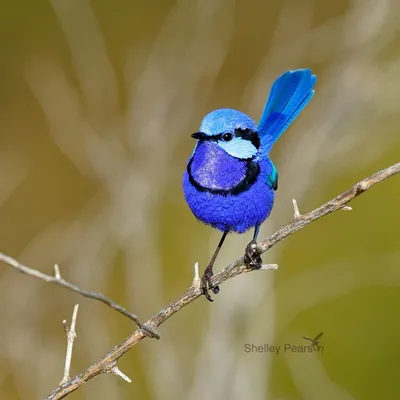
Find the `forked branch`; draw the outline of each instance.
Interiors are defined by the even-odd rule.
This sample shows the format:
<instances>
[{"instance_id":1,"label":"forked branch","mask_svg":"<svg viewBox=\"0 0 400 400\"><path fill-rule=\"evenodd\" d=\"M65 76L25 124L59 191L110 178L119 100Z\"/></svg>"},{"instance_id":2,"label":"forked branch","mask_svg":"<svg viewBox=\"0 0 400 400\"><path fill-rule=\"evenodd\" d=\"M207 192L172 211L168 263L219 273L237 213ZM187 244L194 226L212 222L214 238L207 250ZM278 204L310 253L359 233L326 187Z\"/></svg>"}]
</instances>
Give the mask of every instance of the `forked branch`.
<instances>
[{"instance_id":1,"label":"forked branch","mask_svg":"<svg viewBox=\"0 0 400 400\"><path fill-rule=\"evenodd\" d=\"M198 283L198 270L195 266L195 278L191 286L181 297L164 308L146 322L144 326L146 330L138 329L129 335L124 341L113 348L99 360L94 363L83 372L55 388L45 399L62 399L89 380L102 373L117 373L117 362L121 356L147 336L149 336L148 331L155 331L157 327L181 309L202 295ZM260 243L256 248L260 254L265 252L297 231L320 218L338 210L351 210L347 204L356 197L368 190L372 186L400 172L400 163L397 163L357 183L345 192L317 208L305 214L300 214L297 205L294 201L294 220ZM241 257L212 277L212 284L218 285L238 275L253 271L250 267L244 264L244 258ZM276 265L272 265L264 269L275 269ZM0 259L4 259L4 255Z\"/></svg>"}]
</instances>

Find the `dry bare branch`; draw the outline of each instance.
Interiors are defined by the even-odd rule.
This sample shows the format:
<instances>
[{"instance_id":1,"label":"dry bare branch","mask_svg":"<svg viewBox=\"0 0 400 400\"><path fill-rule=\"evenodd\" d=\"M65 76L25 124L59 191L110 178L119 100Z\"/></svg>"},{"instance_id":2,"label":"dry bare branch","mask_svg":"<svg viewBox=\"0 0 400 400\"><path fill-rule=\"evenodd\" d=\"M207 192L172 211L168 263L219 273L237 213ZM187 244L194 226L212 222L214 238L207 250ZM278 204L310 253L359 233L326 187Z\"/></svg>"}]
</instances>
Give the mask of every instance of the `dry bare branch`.
<instances>
[{"instance_id":1,"label":"dry bare branch","mask_svg":"<svg viewBox=\"0 0 400 400\"><path fill-rule=\"evenodd\" d=\"M260 243L257 247L260 254L265 252L294 233L320 218L331 213L342 209L347 206L347 203L366 191L372 186L400 172L400 163L397 163L353 185L350 189L324 204L308 213L294 218L292 222L280 229L268 238ZM100 374L110 372L114 373L117 361L130 349L142 340L146 335L143 330L137 329L122 342L113 348L99 360L93 364L83 372L57 387L46 397L46 400L52 400L64 398L89 380ZM154 330L174 314L201 296L201 290L193 284L179 299L171 303L147 321L144 325L149 328ZM249 266L245 265L243 256L213 276L212 281L213 285L219 285L225 281L241 274L253 271Z\"/></svg>"},{"instance_id":2,"label":"dry bare branch","mask_svg":"<svg viewBox=\"0 0 400 400\"><path fill-rule=\"evenodd\" d=\"M149 336L159 339L159 334L154 330L148 330L147 327L142 325L136 315L130 312L101 293L91 292L80 288L62 278L60 272L59 267L56 263L54 266L55 275L51 276L29 267L22 264L10 256L0 253L0 261L5 263L23 273L42 280L48 283L53 283L58 285L85 297L101 301L113 309L135 322L139 328L148 331L145 333Z\"/></svg>"}]
</instances>

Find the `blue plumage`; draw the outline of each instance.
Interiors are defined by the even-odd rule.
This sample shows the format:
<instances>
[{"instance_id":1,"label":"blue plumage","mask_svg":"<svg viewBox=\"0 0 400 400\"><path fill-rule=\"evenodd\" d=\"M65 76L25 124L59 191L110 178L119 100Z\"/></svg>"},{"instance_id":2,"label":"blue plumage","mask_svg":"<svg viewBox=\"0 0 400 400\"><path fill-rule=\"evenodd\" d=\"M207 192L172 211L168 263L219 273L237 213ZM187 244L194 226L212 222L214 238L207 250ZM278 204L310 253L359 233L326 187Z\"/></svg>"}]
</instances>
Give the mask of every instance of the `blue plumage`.
<instances>
[{"instance_id":1,"label":"blue plumage","mask_svg":"<svg viewBox=\"0 0 400 400\"><path fill-rule=\"evenodd\" d=\"M299 114L311 99L315 91L313 90L316 80L316 76L312 74L308 68L302 70L288 71L278 78L274 83L258 126L258 131L263 143L264 151L267 153L275 142L282 134Z\"/></svg>"},{"instance_id":2,"label":"blue plumage","mask_svg":"<svg viewBox=\"0 0 400 400\"><path fill-rule=\"evenodd\" d=\"M198 140L187 166L183 180L183 187L186 201L197 219L224 232L223 236L206 270L202 280L203 293L211 300L207 290L212 288L215 294L220 289L212 286L211 280L213 263L228 232L242 233L253 227L255 231L252 243L256 240L260 225L270 214L274 201L274 193L278 185L278 172L268 156L272 146L304 108L313 95L316 78L308 68L289 71L277 78L273 85L258 126L252 119L242 112L231 109L218 109L205 116L200 126L200 130L191 136ZM259 267L261 260L259 256L252 254L249 245L246 251L247 257L255 267Z\"/></svg>"}]
</instances>

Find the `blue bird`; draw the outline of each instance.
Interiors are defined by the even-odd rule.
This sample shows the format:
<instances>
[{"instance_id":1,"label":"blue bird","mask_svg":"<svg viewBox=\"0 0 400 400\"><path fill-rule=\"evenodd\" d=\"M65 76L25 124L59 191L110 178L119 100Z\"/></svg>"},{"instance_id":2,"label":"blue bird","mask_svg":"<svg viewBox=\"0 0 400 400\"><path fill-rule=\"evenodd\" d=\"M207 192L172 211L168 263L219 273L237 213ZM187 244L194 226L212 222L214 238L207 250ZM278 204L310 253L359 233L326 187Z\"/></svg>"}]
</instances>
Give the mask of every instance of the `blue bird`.
<instances>
[{"instance_id":1,"label":"blue bird","mask_svg":"<svg viewBox=\"0 0 400 400\"><path fill-rule=\"evenodd\" d=\"M272 87L258 126L250 117L239 111L227 108L214 110L203 118L199 131L191 135L197 141L183 177L183 188L186 201L197 219L223 232L222 237L205 271L201 281L202 292L211 302L210 289L216 294L220 291L217 286L213 287L211 280L215 260L228 233L243 233L254 227L253 239L246 248L245 259L247 264L260 269L262 262L260 255L255 253L251 245L256 242L260 226L268 218L274 203L274 192L278 187L278 172L268 156L272 146L304 108L313 96L316 77L309 69L299 69L292 71L288 71L276 79Z\"/></svg>"}]
</instances>

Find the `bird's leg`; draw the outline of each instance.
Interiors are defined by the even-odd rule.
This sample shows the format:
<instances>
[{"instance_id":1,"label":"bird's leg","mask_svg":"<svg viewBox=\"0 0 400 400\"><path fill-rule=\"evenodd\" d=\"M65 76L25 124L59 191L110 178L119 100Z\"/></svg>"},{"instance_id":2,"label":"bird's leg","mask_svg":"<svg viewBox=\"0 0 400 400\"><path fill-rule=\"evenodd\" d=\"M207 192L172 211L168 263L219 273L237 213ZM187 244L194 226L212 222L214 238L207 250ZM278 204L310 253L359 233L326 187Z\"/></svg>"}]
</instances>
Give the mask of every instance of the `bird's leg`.
<instances>
[{"instance_id":1,"label":"bird's leg","mask_svg":"<svg viewBox=\"0 0 400 400\"><path fill-rule=\"evenodd\" d=\"M260 269L262 266L262 259L260 255L256 250L254 247L257 243L257 239L260 227L260 225L256 223L253 239L246 247L244 259L246 264L247 265L255 269Z\"/></svg>"},{"instance_id":2,"label":"bird's leg","mask_svg":"<svg viewBox=\"0 0 400 400\"><path fill-rule=\"evenodd\" d=\"M213 266L216 259L225 239L228 232L225 231L209 263L204 272L203 276L201 280L201 289L206 298L211 302L213 301L208 291L210 288L214 294L219 294L219 286L213 286L211 280L213 274Z\"/></svg>"}]
</instances>

